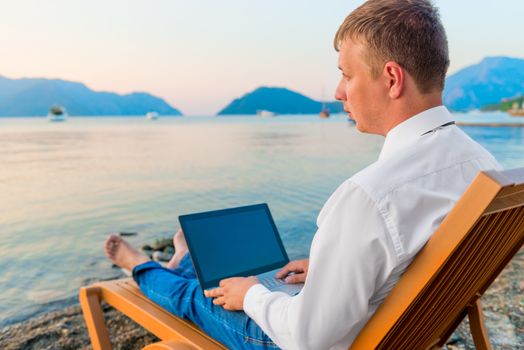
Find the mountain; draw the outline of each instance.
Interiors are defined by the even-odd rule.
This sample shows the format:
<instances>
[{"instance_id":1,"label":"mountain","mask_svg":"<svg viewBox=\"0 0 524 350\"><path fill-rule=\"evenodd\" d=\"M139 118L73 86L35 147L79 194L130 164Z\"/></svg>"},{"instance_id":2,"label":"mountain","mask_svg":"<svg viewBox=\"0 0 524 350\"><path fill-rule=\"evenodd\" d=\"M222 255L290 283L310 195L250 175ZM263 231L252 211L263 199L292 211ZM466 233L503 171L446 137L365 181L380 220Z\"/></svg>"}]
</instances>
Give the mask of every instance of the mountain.
<instances>
[{"instance_id":1,"label":"mountain","mask_svg":"<svg viewBox=\"0 0 524 350\"><path fill-rule=\"evenodd\" d=\"M465 111L473 109L477 109L487 105L499 103L503 99L509 99L524 95L524 60L515 58L503 57L488 57L483 59L480 63L467 67L448 77L444 91L444 104L452 110L459 111Z\"/></svg>"},{"instance_id":2,"label":"mountain","mask_svg":"<svg viewBox=\"0 0 524 350\"><path fill-rule=\"evenodd\" d=\"M322 108L322 102L316 101L301 94L285 88L271 87L261 87L234 100L219 112L218 115L256 114L257 110L265 110L280 114L316 114L320 112ZM330 102L325 105L332 113L342 112L343 108L341 102Z\"/></svg>"},{"instance_id":3,"label":"mountain","mask_svg":"<svg viewBox=\"0 0 524 350\"><path fill-rule=\"evenodd\" d=\"M41 79L10 79L0 76L0 116L46 116L50 106L57 104L65 107L70 115L94 116L99 115L144 115L150 111L155 111L163 115L181 115L181 112L168 104L162 99L146 93L140 92L123 95L109 92L96 92L88 88L82 83L61 80Z\"/></svg>"}]
</instances>

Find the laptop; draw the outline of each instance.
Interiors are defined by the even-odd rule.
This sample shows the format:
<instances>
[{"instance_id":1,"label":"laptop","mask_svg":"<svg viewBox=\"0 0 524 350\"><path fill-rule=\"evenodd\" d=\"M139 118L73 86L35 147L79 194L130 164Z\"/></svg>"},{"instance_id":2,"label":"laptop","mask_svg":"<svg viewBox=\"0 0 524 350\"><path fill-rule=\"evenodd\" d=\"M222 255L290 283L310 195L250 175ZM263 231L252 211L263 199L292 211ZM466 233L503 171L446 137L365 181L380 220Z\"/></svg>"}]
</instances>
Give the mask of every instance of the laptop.
<instances>
[{"instance_id":1,"label":"laptop","mask_svg":"<svg viewBox=\"0 0 524 350\"><path fill-rule=\"evenodd\" d=\"M279 291L292 295L297 295L302 288L304 284L286 284L283 280L277 279L275 275L289 260L277 229L267 204L266 203L179 216L179 221L185 236L189 250L198 279L203 290L217 288L221 280L230 277L239 277L256 276L262 284L272 291Z\"/></svg>"}]
</instances>

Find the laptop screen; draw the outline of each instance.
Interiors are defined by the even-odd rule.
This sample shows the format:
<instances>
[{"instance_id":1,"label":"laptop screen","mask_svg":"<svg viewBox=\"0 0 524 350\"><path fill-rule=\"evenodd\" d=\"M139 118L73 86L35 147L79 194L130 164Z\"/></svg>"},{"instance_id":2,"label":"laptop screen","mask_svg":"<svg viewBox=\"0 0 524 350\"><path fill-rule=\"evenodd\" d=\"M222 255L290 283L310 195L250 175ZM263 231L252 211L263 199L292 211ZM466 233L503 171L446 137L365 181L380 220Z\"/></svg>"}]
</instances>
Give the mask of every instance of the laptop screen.
<instances>
[{"instance_id":1,"label":"laptop screen","mask_svg":"<svg viewBox=\"0 0 524 350\"><path fill-rule=\"evenodd\" d=\"M222 279L235 276L248 276L255 275L284 266L289 260L266 203L248 206L180 216L179 221L184 232L194 266L202 288L206 289L216 287Z\"/></svg>"}]
</instances>

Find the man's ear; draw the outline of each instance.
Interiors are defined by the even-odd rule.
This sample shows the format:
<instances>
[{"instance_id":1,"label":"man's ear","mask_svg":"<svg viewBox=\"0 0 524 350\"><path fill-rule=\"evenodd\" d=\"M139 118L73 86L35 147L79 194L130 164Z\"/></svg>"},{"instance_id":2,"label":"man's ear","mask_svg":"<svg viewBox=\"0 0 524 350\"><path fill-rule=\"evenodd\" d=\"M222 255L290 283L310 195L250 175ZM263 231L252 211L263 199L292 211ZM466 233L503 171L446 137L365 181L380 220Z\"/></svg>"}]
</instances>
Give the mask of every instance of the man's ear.
<instances>
[{"instance_id":1,"label":"man's ear","mask_svg":"<svg viewBox=\"0 0 524 350\"><path fill-rule=\"evenodd\" d=\"M387 84L387 87L389 91L389 98L394 99L400 98L402 94L404 89L405 79L405 73L403 68L397 63L393 61L387 61L384 66L383 75Z\"/></svg>"}]
</instances>

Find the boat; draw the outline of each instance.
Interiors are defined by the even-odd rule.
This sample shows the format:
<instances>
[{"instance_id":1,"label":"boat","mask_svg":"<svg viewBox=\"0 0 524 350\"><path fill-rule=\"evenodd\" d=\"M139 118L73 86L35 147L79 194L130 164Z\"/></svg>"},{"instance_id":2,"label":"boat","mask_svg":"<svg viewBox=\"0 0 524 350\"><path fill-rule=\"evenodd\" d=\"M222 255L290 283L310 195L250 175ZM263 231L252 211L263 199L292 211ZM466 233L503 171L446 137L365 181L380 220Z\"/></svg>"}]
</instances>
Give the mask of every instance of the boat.
<instances>
[{"instance_id":1,"label":"boat","mask_svg":"<svg viewBox=\"0 0 524 350\"><path fill-rule=\"evenodd\" d=\"M59 122L67 120L68 116L67 112L65 108L65 107L58 105L54 105L49 109L47 117L48 120L54 122Z\"/></svg>"},{"instance_id":2,"label":"boat","mask_svg":"<svg viewBox=\"0 0 524 350\"><path fill-rule=\"evenodd\" d=\"M257 116L264 117L272 117L276 115L277 114L271 111L265 110L257 110L256 113Z\"/></svg>"},{"instance_id":3,"label":"boat","mask_svg":"<svg viewBox=\"0 0 524 350\"><path fill-rule=\"evenodd\" d=\"M154 120L158 119L159 115L157 112L151 111L153 112L149 112L146 114L146 118L150 120Z\"/></svg>"},{"instance_id":4,"label":"boat","mask_svg":"<svg viewBox=\"0 0 524 350\"><path fill-rule=\"evenodd\" d=\"M518 117L524 116L524 101L523 99L520 110L518 107L518 103L516 101L513 105L512 109L508 110L508 114L512 116L520 116Z\"/></svg>"}]
</instances>

